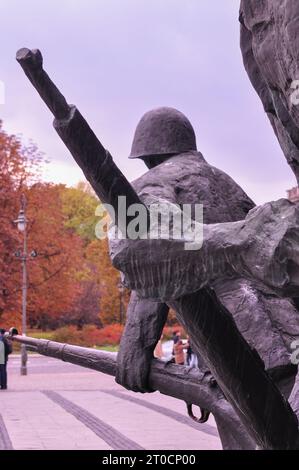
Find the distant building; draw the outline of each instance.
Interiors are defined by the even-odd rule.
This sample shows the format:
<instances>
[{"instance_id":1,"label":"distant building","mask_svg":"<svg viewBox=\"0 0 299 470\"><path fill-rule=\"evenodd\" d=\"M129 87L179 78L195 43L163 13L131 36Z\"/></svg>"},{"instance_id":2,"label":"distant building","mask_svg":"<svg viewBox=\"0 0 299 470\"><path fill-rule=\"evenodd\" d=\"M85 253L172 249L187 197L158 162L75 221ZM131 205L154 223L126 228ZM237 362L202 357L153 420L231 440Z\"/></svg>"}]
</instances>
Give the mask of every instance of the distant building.
<instances>
[{"instance_id":1,"label":"distant building","mask_svg":"<svg viewBox=\"0 0 299 470\"><path fill-rule=\"evenodd\" d=\"M288 199L292 202L299 202L299 187L293 187L292 189L288 190L287 189Z\"/></svg>"}]
</instances>

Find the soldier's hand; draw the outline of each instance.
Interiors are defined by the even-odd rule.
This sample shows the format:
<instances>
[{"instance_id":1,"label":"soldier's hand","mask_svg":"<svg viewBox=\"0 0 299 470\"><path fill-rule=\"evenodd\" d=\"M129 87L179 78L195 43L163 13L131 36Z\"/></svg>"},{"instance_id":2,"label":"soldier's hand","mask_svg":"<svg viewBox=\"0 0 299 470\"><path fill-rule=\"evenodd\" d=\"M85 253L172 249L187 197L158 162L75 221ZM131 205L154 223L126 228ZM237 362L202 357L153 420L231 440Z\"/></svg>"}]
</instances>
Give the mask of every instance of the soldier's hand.
<instances>
[{"instance_id":1,"label":"soldier's hand","mask_svg":"<svg viewBox=\"0 0 299 470\"><path fill-rule=\"evenodd\" d=\"M120 348L117 360L117 365L116 382L129 390L142 393L154 392L149 386L149 376L152 358L153 360L152 353L140 348L137 344L130 344L130 347Z\"/></svg>"},{"instance_id":2,"label":"soldier's hand","mask_svg":"<svg viewBox=\"0 0 299 470\"><path fill-rule=\"evenodd\" d=\"M120 348L117 358L117 365L116 382L128 389L137 392L146 393L154 391L149 386L149 375L155 347L161 337L162 331L166 321L168 312L168 306L162 303L156 302L149 299L140 299L136 293L132 291L127 313L127 319L124 333L121 339Z\"/></svg>"}]
</instances>

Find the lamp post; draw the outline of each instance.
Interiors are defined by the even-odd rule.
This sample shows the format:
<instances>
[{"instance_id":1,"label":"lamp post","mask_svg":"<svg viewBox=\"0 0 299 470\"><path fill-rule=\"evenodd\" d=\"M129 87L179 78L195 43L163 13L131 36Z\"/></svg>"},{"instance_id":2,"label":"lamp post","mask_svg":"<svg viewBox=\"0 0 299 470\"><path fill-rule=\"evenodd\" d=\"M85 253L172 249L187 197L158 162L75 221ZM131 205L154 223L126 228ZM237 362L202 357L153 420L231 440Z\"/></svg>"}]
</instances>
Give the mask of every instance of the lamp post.
<instances>
[{"instance_id":1,"label":"lamp post","mask_svg":"<svg viewBox=\"0 0 299 470\"><path fill-rule=\"evenodd\" d=\"M26 337L26 332L27 320L26 316L27 294L27 268L26 264L27 260L27 233L26 204L26 199L25 195L22 195L21 200L21 206L18 217L15 221L17 225L18 230L23 233L23 254L19 251L14 254L21 259L22 263L22 335ZM27 375L27 352L26 347L23 343L21 346L21 375Z\"/></svg>"}]
</instances>

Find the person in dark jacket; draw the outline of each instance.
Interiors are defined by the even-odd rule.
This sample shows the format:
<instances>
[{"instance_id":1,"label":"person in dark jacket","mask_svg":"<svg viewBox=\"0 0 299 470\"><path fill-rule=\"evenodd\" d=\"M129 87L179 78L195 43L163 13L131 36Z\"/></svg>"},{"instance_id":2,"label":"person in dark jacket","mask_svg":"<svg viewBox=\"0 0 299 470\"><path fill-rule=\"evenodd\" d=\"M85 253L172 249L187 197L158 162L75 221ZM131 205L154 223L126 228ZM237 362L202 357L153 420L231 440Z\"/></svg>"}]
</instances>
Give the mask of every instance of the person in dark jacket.
<instances>
[{"instance_id":1,"label":"person in dark jacket","mask_svg":"<svg viewBox=\"0 0 299 470\"><path fill-rule=\"evenodd\" d=\"M198 357L195 353L191 344L189 336L187 338L187 342L186 347L187 345L186 357L186 361L187 365L191 368L198 368L199 364Z\"/></svg>"},{"instance_id":2,"label":"person in dark jacket","mask_svg":"<svg viewBox=\"0 0 299 470\"><path fill-rule=\"evenodd\" d=\"M12 350L10 343L7 340L4 335L5 335L5 329L0 329L0 385L2 390L7 388L7 367L8 357Z\"/></svg>"}]
</instances>

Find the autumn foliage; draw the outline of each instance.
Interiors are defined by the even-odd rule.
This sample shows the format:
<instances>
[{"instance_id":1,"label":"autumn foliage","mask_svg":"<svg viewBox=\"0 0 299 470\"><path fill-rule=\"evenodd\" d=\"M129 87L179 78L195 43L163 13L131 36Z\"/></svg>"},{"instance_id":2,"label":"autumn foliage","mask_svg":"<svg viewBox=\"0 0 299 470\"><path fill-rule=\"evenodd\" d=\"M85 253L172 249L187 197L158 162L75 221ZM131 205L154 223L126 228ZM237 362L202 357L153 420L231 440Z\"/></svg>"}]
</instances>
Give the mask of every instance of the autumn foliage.
<instances>
[{"instance_id":1,"label":"autumn foliage","mask_svg":"<svg viewBox=\"0 0 299 470\"><path fill-rule=\"evenodd\" d=\"M56 185L42 182L39 177L39 169L42 162L42 157L34 146L25 147L17 137L7 135L0 124L0 207L1 211L0 238L0 324L7 327L14 325L20 326L22 289L21 260L15 254L23 250L23 240L14 223L20 208L20 199L22 194L26 195L27 204L26 208L28 243L28 259L27 263L28 279L27 323L29 328L55 329L71 325L74 330L82 330L82 335L88 333L91 343L103 342L99 335L105 333L98 327L123 322L128 298L128 292L121 293L119 287L119 274L112 266L109 258L107 242L96 239L95 234L96 217L95 210L99 202L86 183L81 183L75 188L68 188L63 185ZM106 331L112 342L119 340L122 327L117 325ZM33 251L37 253L36 257L29 256Z\"/></svg>"},{"instance_id":2,"label":"autumn foliage","mask_svg":"<svg viewBox=\"0 0 299 470\"><path fill-rule=\"evenodd\" d=\"M43 331L44 336L50 335L53 340L89 346L115 345L119 343L125 321L125 314L129 299L129 291L120 288L120 276L118 271L113 268L109 257L107 240L98 240L95 235L95 229L98 219L95 215L96 209L100 203L87 183L81 181L76 188L42 182L40 178L40 168L44 162L42 157L34 145L25 147L20 139L4 132L0 120L0 325L7 328L21 325L22 273L22 267L20 255L23 251L23 234L19 232L14 222L19 213L21 197L26 197L27 238L27 276L28 284L27 307L27 325L30 329ZM168 321L169 327L164 330L165 337L170 337L177 321L171 310Z\"/></svg>"},{"instance_id":3,"label":"autumn foliage","mask_svg":"<svg viewBox=\"0 0 299 470\"><path fill-rule=\"evenodd\" d=\"M0 228L0 317L3 316L13 322L18 322L20 315L21 301L20 292L20 267L14 255L18 248L21 242L21 238L14 225L13 221L17 216L19 208L21 194L29 185L33 183L38 176L38 168L41 158L39 154L34 146L24 148L17 137L8 135L3 131L1 120L0 123Z\"/></svg>"}]
</instances>

